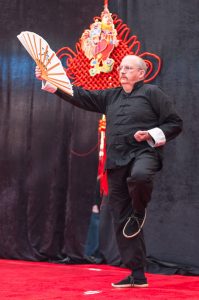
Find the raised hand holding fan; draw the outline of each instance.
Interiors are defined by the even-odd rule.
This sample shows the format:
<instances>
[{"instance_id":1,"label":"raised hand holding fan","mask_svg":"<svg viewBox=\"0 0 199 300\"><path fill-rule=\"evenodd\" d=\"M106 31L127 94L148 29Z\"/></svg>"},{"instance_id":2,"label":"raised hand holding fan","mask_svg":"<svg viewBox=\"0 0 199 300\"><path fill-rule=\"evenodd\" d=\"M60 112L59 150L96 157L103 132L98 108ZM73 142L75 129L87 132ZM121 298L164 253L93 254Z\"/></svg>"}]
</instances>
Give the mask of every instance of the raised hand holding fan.
<instances>
[{"instance_id":1,"label":"raised hand holding fan","mask_svg":"<svg viewBox=\"0 0 199 300\"><path fill-rule=\"evenodd\" d=\"M33 32L25 31L20 33L17 37L22 44L41 70L41 78L51 83L58 88L71 95L73 94L71 83L66 74L60 60L58 58L55 53L50 47L48 43L40 36Z\"/></svg>"}]
</instances>

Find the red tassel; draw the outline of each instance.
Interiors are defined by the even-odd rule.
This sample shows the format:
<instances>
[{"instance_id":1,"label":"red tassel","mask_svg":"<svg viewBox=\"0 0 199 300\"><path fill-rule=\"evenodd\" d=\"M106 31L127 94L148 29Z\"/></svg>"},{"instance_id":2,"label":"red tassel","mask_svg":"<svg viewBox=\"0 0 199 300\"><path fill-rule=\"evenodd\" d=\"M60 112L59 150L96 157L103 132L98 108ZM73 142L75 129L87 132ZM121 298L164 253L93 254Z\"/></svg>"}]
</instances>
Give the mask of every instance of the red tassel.
<instances>
[{"instance_id":1,"label":"red tassel","mask_svg":"<svg viewBox=\"0 0 199 300\"><path fill-rule=\"evenodd\" d=\"M106 155L106 140L105 135L106 127L106 123L105 114L104 116L103 114L102 119L99 120L99 129L98 127L99 135L99 157L98 172L98 176L100 180L100 191L101 195L108 195L108 189L107 172L105 171Z\"/></svg>"}]
</instances>

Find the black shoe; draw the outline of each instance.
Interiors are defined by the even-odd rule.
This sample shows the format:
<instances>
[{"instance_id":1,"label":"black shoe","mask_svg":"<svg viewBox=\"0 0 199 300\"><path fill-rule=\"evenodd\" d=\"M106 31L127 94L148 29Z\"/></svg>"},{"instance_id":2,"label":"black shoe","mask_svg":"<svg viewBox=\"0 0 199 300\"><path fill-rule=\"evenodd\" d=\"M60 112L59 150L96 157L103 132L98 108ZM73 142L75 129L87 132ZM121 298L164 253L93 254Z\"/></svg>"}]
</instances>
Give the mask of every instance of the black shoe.
<instances>
[{"instance_id":1,"label":"black shoe","mask_svg":"<svg viewBox=\"0 0 199 300\"><path fill-rule=\"evenodd\" d=\"M136 279L132 276L129 276L124 279L116 283L112 283L112 286L118 288L143 288L148 287L147 279Z\"/></svg>"},{"instance_id":2,"label":"black shoe","mask_svg":"<svg viewBox=\"0 0 199 300\"><path fill-rule=\"evenodd\" d=\"M123 229L123 235L127 238L132 238L139 234L144 224L146 217L146 211L145 209L145 214L143 216L133 215L130 217L128 219Z\"/></svg>"}]
</instances>

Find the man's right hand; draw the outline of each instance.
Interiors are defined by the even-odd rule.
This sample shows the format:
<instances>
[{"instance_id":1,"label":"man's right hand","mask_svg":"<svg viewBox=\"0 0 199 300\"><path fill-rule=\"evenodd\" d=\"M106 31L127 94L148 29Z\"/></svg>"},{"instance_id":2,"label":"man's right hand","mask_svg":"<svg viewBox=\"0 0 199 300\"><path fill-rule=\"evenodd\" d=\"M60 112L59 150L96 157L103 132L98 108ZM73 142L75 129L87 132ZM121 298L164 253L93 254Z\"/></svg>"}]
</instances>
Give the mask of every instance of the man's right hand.
<instances>
[{"instance_id":1,"label":"man's right hand","mask_svg":"<svg viewBox=\"0 0 199 300\"><path fill-rule=\"evenodd\" d=\"M149 133L147 132L149 131L142 131L141 130L137 131L134 135L134 139L135 138L137 142L147 141L147 140L151 139L151 137Z\"/></svg>"},{"instance_id":2,"label":"man's right hand","mask_svg":"<svg viewBox=\"0 0 199 300\"><path fill-rule=\"evenodd\" d=\"M37 65L35 68L35 75L38 80L43 80L41 76L42 74L42 73L39 67Z\"/></svg>"}]
</instances>

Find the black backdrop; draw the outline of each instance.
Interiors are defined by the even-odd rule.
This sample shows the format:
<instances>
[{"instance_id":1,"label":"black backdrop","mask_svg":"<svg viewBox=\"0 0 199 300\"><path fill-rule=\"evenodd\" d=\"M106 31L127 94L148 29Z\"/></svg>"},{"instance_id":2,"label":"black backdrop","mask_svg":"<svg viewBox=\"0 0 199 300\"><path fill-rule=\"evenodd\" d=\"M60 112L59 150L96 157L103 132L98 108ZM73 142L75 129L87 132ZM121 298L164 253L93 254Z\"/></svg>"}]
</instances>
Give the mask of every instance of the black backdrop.
<instances>
[{"instance_id":1,"label":"black backdrop","mask_svg":"<svg viewBox=\"0 0 199 300\"><path fill-rule=\"evenodd\" d=\"M40 83L34 79L34 63L15 36L25 30L33 31L44 37L55 51L66 45L75 50L75 44L84 29L88 28L94 16L99 15L103 8L103 1L77 0L45 0L41 1L15 0L0 1L0 136L0 258L38 260L61 260L68 256L72 257L77 263L82 261L85 241L93 198L97 168L97 149L88 155L85 154L97 144L97 129L99 116L73 107L54 96L40 90ZM178 111L184 121L184 131L177 139L166 146L164 168L156 179L156 186L148 212L148 217L145 232L149 260L149 270L157 272L170 272L199 274L199 243L198 236L199 220L198 185L199 169L198 146L199 80L199 22L198 18L199 4L197 0L128 0L113 1L109 0L109 9L120 16L129 25L132 34L136 34L142 46L141 50L156 53L163 59L162 71L153 82L160 85L172 97ZM84 154L84 156L75 156L73 151Z\"/></svg>"}]
</instances>

